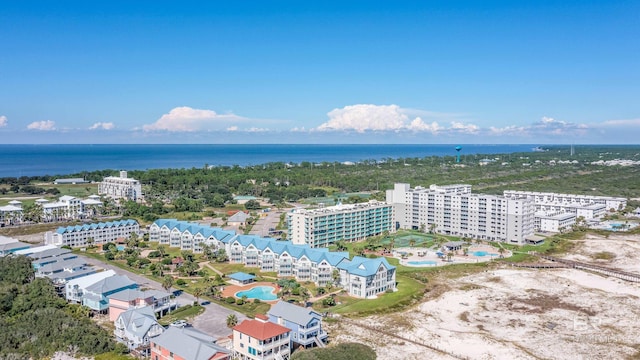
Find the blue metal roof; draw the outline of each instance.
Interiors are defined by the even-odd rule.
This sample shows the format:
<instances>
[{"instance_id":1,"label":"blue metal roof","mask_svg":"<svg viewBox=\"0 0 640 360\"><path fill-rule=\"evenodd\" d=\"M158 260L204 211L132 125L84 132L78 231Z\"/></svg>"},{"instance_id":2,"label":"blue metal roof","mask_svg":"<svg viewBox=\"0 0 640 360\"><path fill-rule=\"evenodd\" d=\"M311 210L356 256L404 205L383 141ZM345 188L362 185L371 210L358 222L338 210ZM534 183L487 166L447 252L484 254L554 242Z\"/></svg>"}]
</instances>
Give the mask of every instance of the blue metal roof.
<instances>
[{"instance_id":1,"label":"blue metal roof","mask_svg":"<svg viewBox=\"0 0 640 360\"><path fill-rule=\"evenodd\" d=\"M372 259L356 256L351 261L347 260L343 261L337 266L339 269L346 270L348 273L361 276L372 276L376 274L380 266L384 266L388 270L396 268L389 264L385 257L381 257Z\"/></svg>"},{"instance_id":2,"label":"blue metal roof","mask_svg":"<svg viewBox=\"0 0 640 360\"><path fill-rule=\"evenodd\" d=\"M256 276L245 273L241 272L238 272L228 275L229 277L230 278L234 280L241 281L253 280L255 277Z\"/></svg>"},{"instance_id":3,"label":"blue metal roof","mask_svg":"<svg viewBox=\"0 0 640 360\"><path fill-rule=\"evenodd\" d=\"M56 229L56 233L61 234L84 231L95 229L109 228L114 227L124 226L137 224L136 220L129 219L125 220L121 220L117 221L94 223L81 225L70 226L64 227L60 227Z\"/></svg>"}]
</instances>

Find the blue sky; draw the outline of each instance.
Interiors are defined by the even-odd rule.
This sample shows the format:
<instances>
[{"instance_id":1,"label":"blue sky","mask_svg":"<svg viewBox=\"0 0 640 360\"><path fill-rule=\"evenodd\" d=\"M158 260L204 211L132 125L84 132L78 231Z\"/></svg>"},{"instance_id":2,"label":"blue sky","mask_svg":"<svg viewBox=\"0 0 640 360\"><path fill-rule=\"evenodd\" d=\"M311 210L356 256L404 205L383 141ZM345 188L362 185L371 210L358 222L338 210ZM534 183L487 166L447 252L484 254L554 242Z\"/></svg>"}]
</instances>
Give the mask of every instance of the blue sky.
<instances>
[{"instance_id":1,"label":"blue sky","mask_svg":"<svg viewBox=\"0 0 640 360\"><path fill-rule=\"evenodd\" d=\"M640 135L640 1L401 1L397 2L349 1L215 1L208 2L30 1L4 2L0 16L0 137L1 143L534 143L637 143Z\"/></svg>"}]
</instances>

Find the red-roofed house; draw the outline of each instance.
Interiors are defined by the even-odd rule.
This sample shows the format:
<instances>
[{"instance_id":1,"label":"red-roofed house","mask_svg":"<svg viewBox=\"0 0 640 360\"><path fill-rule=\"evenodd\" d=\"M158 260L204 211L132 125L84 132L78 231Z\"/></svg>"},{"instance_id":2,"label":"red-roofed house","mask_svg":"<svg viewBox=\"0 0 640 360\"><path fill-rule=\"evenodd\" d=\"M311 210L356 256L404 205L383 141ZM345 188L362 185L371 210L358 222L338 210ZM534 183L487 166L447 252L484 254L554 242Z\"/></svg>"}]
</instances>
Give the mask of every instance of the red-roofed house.
<instances>
[{"instance_id":1,"label":"red-roofed house","mask_svg":"<svg viewBox=\"0 0 640 360\"><path fill-rule=\"evenodd\" d=\"M288 359L291 352L290 347L290 329L285 327L268 321L268 316L257 314L254 320L245 320L233 328L233 344L234 356L243 360L251 359L262 360L271 360Z\"/></svg>"}]
</instances>

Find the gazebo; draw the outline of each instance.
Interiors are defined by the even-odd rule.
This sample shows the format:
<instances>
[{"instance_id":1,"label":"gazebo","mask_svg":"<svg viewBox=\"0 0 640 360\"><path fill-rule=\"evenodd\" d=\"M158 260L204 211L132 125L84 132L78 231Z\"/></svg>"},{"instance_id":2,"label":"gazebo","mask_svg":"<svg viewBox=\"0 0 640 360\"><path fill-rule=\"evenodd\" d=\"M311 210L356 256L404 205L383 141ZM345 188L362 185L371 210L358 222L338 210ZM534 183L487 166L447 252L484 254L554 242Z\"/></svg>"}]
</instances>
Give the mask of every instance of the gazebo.
<instances>
[{"instance_id":1,"label":"gazebo","mask_svg":"<svg viewBox=\"0 0 640 360\"><path fill-rule=\"evenodd\" d=\"M253 275L242 272L237 272L229 275L228 276L231 280L231 282L236 284L239 285L246 285L252 283L256 277Z\"/></svg>"}]
</instances>

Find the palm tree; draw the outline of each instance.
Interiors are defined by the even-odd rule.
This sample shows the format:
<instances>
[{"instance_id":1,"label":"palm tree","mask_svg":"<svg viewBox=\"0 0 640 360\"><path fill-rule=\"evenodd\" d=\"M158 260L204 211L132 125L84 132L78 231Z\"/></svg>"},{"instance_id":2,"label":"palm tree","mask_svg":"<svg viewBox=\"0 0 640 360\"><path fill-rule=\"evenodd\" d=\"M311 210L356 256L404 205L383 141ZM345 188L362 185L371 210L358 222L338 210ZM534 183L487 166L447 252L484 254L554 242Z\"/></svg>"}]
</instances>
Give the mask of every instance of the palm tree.
<instances>
[{"instance_id":1,"label":"palm tree","mask_svg":"<svg viewBox=\"0 0 640 360\"><path fill-rule=\"evenodd\" d=\"M238 321L237 316L234 314L229 314L226 319L226 321L227 327L232 328L237 325Z\"/></svg>"},{"instance_id":2,"label":"palm tree","mask_svg":"<svg viewBox=\"0 0 640 360\"><path fill-rule=\"evenodd\" d=\"M196 299L196 303L200 304L199 303L199 299L203 294L204 292L202 288L200 287L196 287L193 291L193 295Z\"/></svg>"},{"instance_id":3,"label":"palm tree","mask_svg":"<svg viewBox=\"0 0 640 360\"><path fill-rule=\"evenodd\" d=\"M451 262L451 260L454 255L454 253L450 251L451 252L448 252L446 256L447 256L448 263L449 262Z\"/></svg>"},{"instance_id":4,"label":"palm tree","mask_svg":"<svg viewBox=\"0 0 640 360\"><path fill-rule=\"evenodd\" d=\"M438 226L434 223L433 223L429 225L429 233L433 234L434 232L435 234L435 231L437 227Z\"/></svg>"},{"instance_id":5,"label":"palm tree","mask_svg":"<svg viewBox=\"0 0 640 360\"><path fill-rule=\"evenodd\" d=\"M413 238L412 237L409 241L409 245L410 247L414 247L416 243L416 240Z\"/></svg>"},{"instance_id":6,"label":"palm tree","mask_svg":"<svg viewBox=\"0 0 640 360\"><path fill-rule=\"evenodd\" d=\"M162 283L162 287L166 290L168 291L173 285L174 282L172 277L168 275L166 276L165 276Z\"/></svg>"},{"instance_id":7,"label":"palm tree","mask_svg":"<svg viewBox=\"0 0 640 360\"><path fill-rule=\"evenodd\" d=\"M502 247L500 247L498 251L500 255L501 259L503 256L503 254L507 251Z\"/></svg>"},{"instance_id":8,"label":"palm tree","mask_svg":"<svg viewBox=\"0 0 640 360\"><path fill-rule=\"evenodd\" d=\"M463 252L464 256L468 256L469 249L465 247L463 250Z\"/></svg>"}]
</instances>

